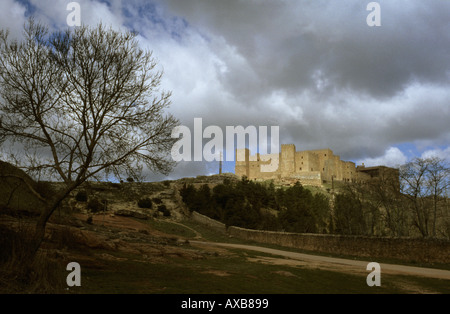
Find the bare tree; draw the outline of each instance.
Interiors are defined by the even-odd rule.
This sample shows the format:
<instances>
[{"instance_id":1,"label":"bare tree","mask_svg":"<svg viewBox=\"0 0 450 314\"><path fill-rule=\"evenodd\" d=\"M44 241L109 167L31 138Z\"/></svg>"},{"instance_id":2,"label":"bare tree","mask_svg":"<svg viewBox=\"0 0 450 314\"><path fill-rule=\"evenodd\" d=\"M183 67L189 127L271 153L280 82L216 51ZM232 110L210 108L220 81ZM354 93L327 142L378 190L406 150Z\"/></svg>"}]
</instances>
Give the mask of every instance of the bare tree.
<instances>
[{"instance_id":1,"label":"bare tree","mask_svg":"<svg viewBox=\"0 0 450 314\"><path fill-rule=\"evenodd\" d=\"M392 236L399 237L408 235L410 222L409 221L409 212L403 207L402 196L399 189L397 177L396 178L392 172L382 172L378 178L370 180L364 185L365 193L369 196L367 196L376 207L380 209L381 217L384 221L385 228L387 233Z\"/></svg>"},{"instance_id":2,"label":"bare tree","mask_svg":"<svg viewBox=\"0 0 450 314\"><path fill-rule=\"evenodd\" d=\"M426 203L427 190L425 186L427 172L429 165L425 159L420 158L416 158L412 161L407 163L400 168L401 191L408 201L409 201L410 207L413 213L413 222L424 238L429 236L429 230L430 210Z\"/></svg>"},{"instance_id":3,"label":"bare tree","mask_svg":"<svg viewBox=\"0 0 450 314\"><path fill-rule=\"evenodd\" d=\"M435 237L436 235L436 227L438 208L438 204L440 200L445 198L447 196L445 194L450 185L450 169L443 158L433 157L428 159L427 158L428 167L426 185L429 190L429 194L433 199L433 215L432 232L432 236Z\"/></svg>"},{"instance_id":4,"label":"bare tree","mask_svg":"<svg viewBox=\"0 0 450 314\"><path fill-rule=\"evenodd\" d=\"M135 33L118 32L100 25L96 28L80 27L62 32L49 33L48 28L30 19L24 29L24 40L20 42L9 41L7 31L0 30L0 141L6 144L20 143L23 148L22 155L32 158L21 158L28 170L46 171L49 176L65 183L65 188L52 197L42 212L36 226L36 251L44 237L46 223L54 211L71 192L85 181L106 173L113 174L120 178L124 173L131 174L144 165L151 170L166 173L170 172L174 165L169 153L174 141L170 136L173 128L179 124L177 119L164 112L170 103L170 92L159 91L162 73L155 70L157 64L150 53L139 48Z\"/></svg>"},{"instance_id":5,"label":"bare tree","mask_svg":"<svg viewBox=\"0 0 450 314\"><path fill-rule=\"evenodd\" d=\"M402 192L409 202L409 206L414 214L414 223L424 237L431 236L436 236L436 228L438 209L438 204L441 199L445 199L445 194L449 186L449 169L444 160L436 157L431 158L417 158L406 164L400 170L400 174L402 185Z\"/></svg>"}]
</instances>

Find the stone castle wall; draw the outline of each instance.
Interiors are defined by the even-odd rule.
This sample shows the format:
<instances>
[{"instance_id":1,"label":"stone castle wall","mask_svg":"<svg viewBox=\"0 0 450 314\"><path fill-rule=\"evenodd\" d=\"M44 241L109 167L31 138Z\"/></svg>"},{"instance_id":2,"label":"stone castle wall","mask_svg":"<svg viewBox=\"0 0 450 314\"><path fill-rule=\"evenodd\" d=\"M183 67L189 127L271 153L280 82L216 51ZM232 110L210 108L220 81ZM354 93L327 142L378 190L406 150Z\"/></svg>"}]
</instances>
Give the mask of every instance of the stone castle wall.
<instances>
[{"instance_id":1,"label":"stone castle wall","mask_svg":"<svg viewBox=\"0 0 450 314\"><path fill-rule=\"evenodd\" d=\"M194 211L191 215L191 218L195 221L211 228L218 232L225 234L227 229L225 224Z\"/></svg>"},{"instance_id":2,"label":"stone castle wall","mask_svg":"<svg viewBox=\"0 0 450 314\"><path fill-rule=\"evenodd\" d=\"M354 163L340 160L340 157L333 154L332 150L328 149L301 151L296 151L294 144L282 144L280 154L258 155L260 154L251 155L249 149L237 149L236 154L237 158L235 170L235 174L239 176L245 176L252 180L271 180L269 179L284 181L288 183L292 183L300 180L304 184L321 186L323 182L330 182L331 180L346 181L356 180L356 168ZM268 172L262 171L262 166L270 164L272 159L272 164L279 165Z\"/></svg>"},{"instance_id":3,"label":"stone castle wall","mask_svg":"<svg viewBox=\"0 0 450 314\"><path fill-rule=\"evenodd\" d=\"M295 145L291 144L282 144L280 154L255 155L251 155L249 149L236 149L236 159L235 174L239 176L245 176L252 180L273 180L282 181L290 184L299 181L303 184L320 186L324 183L333 181L354 182L368 181L374 178L391 177L397 177L393 180L398 180L398 170L382 166L365 168L364 166L356 166L354 162L341 160L339 155L335 155L331 149L327 149L300 151L296 151ZM269 164L276 165L267 171Z\"/></svg>"},{"instance_id":4,"label":"stone castle wall","mask_svg":"<svg viewBox=\"0 0 450 314\"><path fill-rule=\"evenodd\" d=\"M389 238L378 238L359 236L331 235L325 234L307 234L267 231L254 230L231 226L227 231L230 236L262 243L266 243L318 252L346 255L350 255L368 258L394 258L405 261L410 262L445 263L450 263L450 242L445 240L429 239Z\"/></svg>"},{"instance_id":5,"label":"stone castle wall","mask_svg":"<svg viewBox=\"0 0 450 314\"><path fill-rule=\"evenodd\" d=\"M233 226L226 227L225 224L193 211L192 219L209 227L221 233L237 238L258 242L296 248L311 251L326 253L356 256L366 258L393 258L409 262L446 263L450 263L450 241L434 239L421 239L376 237L354 236L323 234L309 234L269 231L247 229Z\"/></svg>"}]
</instances>

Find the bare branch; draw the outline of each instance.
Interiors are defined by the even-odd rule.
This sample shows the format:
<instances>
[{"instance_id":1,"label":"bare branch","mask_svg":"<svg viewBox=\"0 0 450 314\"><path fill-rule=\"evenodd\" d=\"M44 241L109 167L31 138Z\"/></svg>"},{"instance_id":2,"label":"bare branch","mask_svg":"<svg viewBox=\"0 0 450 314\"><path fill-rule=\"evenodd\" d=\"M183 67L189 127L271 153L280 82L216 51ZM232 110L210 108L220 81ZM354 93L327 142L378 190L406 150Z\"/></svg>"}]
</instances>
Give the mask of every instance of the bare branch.
<instances>
[{"instance_id":1,"label":"bare branch","mask_svg":"<svg viewBox=\"0 0 450 314\"><path fill-rule=\"evenodd\" d=\"M68 193L89 178L112 172L117 175L121 173L131 173L145 166L154 171L169 173L175 164L170 158L170 150L176 139L171 138L171 130L178 125L178 120L164 112L170 104L170 92L159 91L162 73L155 70L157 65L150 52L140 49L135 34L128 32L121 33L101 26L91 28L84 26L62 32L49 33L46 27L31 20L25 27L25 38L23 42L10 42L6 31L0 31L0 97L5 101L0 104L0 140L21 143L30 156L40 156L26 166L31 170L46 170L66 183L67 188L55 197L52 205L42 213L39 225L42 229L51 213Z\"/></svg>"}]
</instances>

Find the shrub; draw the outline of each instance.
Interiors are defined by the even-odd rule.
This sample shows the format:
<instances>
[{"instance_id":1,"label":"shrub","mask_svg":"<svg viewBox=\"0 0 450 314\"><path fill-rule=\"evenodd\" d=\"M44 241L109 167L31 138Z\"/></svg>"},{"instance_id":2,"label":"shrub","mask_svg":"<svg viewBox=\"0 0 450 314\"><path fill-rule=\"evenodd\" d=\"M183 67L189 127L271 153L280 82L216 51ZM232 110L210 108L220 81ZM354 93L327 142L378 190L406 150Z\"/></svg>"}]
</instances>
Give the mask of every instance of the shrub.
<instances>
[{"instance_id":1,"label":"shrub","mask_svg":"<svg viewBox=\"0 0 450 314\"><path fill-rule=\"evenodd\" d=\"M158 206L158 211L163 213L163 216L167 217L172 215L171 214L170 212L164 204Z\"/></svg>"},{"instance_id":2,"label":"shrub","mask_svg":"<svg viewBox=\"0 0 450 314\"><path fill-rule=\"evenodd\" d=\"M87 197L87 192L85 191L80 191L76 194L75 198L77 201L82 202L87 202L88 196Z\"/></svg>"},{"instance_id":3,"label":"shrub","mask_svg":"<svg viewBox=\"0 0 450 314\"><path fill-rule=\"evenodd\" d=\"M153 198L152 201L156 204L162 204L162 200L159 198Z\"/></svg>"},{"instance_id":4,"label":"shrub","mask_svg":"<svg viewBox=\"0 0 450 314\"><path fill-rule=\"evenodd\" d=\"M138 201L138 207L140 208L144 208L151 209L152 207L152 202L150 198L143 198Z\"/></svg>"},{"instance_id":5,"label":"shrub","mask_svg":"<svg viewBox=\"0 0 450 314\"><path fill-rule=\"evenodd\" d=\"M168 180L164 181L163 180L163 185L167 187L170 187L170 181Z\"/></svg>"},{"instance_id":6,"label":"shrub","mask_svg":"<svg viewBox=\"0 0 450 314\"><path fill-rule=\"evenodd\" d=\"M95 212L102 211L105 207L105 205L106 201L102 201L97 198L92 198L94 199L89 200L87 207L93 212Z\"/></svg>"},{"instance_id":7,"label":"shrub","mask_svg":"<svg viewBox=\"0 0 450 314\"><path fill-rule=\"evenodd\" d=\"M163 212L168 209L166 207L164 204L158 206L158 211Z\"/></svg>"},{"instance_id":8,"label":"shrub","mask_svg":"<svg viewBox=\"0 0 450 314\"><path fill-rule=\"evenodd\" d=\"M129 181L130 183L135 181L134 180L132 177L129 177L126 179L128 183Z\"/></svg>"}]
</instances>

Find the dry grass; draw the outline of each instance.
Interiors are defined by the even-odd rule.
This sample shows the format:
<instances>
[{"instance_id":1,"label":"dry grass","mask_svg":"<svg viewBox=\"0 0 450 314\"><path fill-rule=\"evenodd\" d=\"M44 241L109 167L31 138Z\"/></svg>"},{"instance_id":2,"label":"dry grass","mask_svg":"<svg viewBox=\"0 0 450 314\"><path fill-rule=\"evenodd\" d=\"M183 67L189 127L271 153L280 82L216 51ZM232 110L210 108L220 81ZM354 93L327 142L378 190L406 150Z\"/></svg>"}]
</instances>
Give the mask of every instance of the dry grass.
<instances>
[{"instance_id":1,"label":"dry grass","mask_svg":"<svg viewBox=\"0 0 450 314\"><path fill-rule=\"evenodd\" d=\"M9 225L0 224L0 293L51 293L62 291L65 277L61 276L65 271L63 264L60 260L61 255L55 252L57 251L41 248L34 257L32 253L34 228L30 222L24 222L20 221ZM63 231L59 234L52 235L53 241L57 246L66 245L70 239Z\"/></svg>"}]
</instances>

